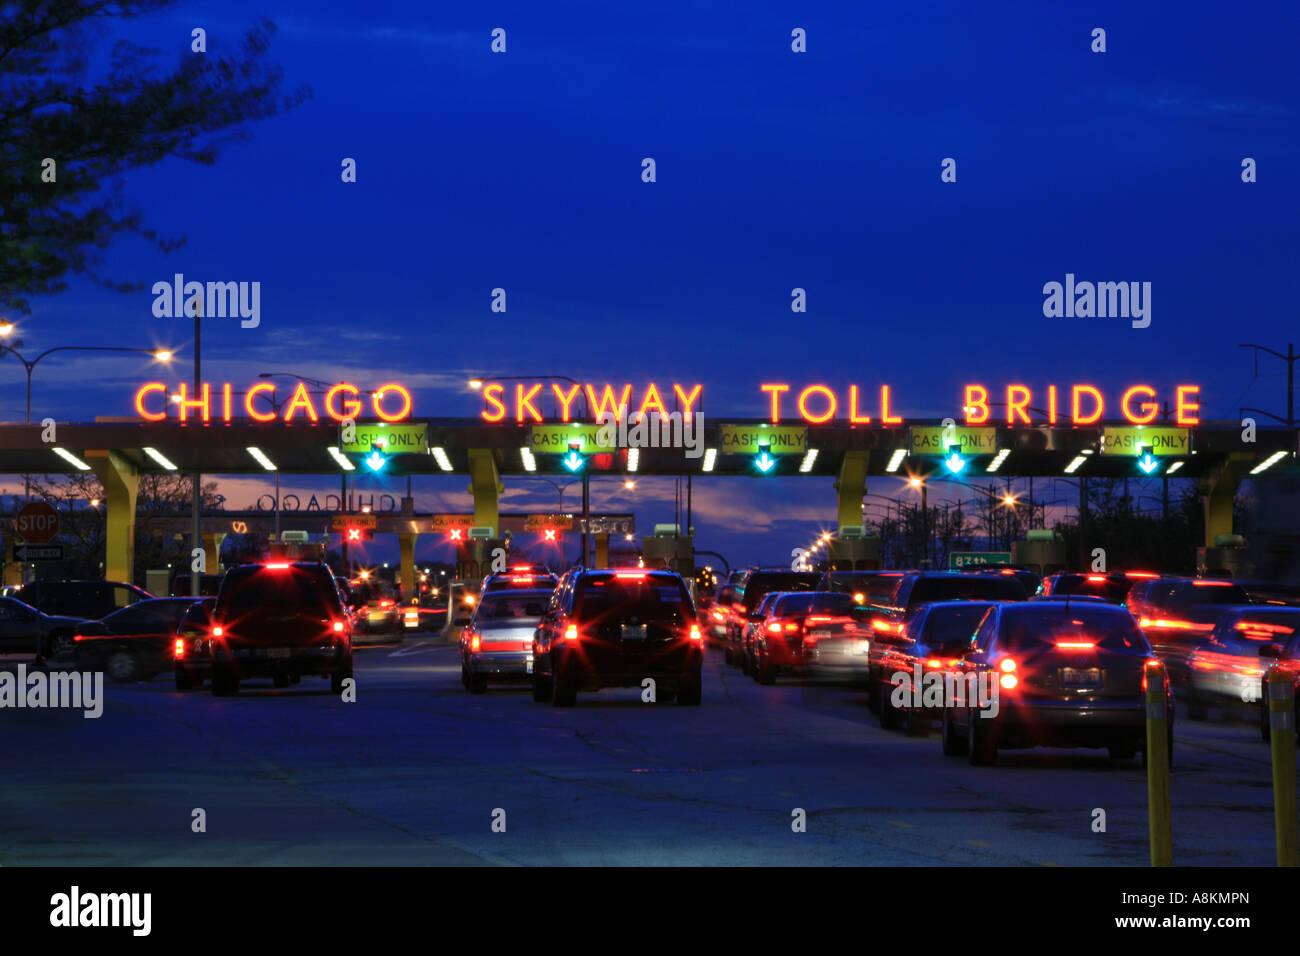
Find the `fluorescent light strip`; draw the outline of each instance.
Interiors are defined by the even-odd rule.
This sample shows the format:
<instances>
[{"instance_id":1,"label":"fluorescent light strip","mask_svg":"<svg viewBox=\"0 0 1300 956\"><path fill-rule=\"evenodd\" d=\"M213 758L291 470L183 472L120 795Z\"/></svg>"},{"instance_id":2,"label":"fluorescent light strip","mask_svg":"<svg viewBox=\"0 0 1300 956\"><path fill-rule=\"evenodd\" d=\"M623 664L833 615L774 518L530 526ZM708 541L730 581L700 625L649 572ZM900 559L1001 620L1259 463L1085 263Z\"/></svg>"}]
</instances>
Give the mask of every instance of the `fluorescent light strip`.
<instances>
[{"instance_id":1,"label":"fluorescent light strip","mask_svg":"<svg viewBox=\"0 0 1300 956\"><path fill-rule=\"evenodd\" d=\"M639 448L633 447L628 449L627 460L627 468L629 472L636 472L639 464Z\"/></svg>"},{"instance_id":2,"label":"fluorescent light strip","mask_svg":"<svg viewBox=\"0 0 1300 956\"><path fill-rule=\"evenodd\" d=\"M1287 455L1287 451L1278 451L1273 454L1263 462L1259 464L1249 472L1252 475L1260 473L1267 469Z\"/></svg>"},{"instance_id":3,"label":"fluorescent light strip","mask_svg":"<svg viewBox=\"0 0 1300 956\"><path fill-rule=\"evenodd\" d=\"M713 471L717 454L717 449L709 448L705 450L702 466L703 472L709 472Z\"/></svg>"},{"instance_id":4,"label":"fluorescent light strip","mask_svg":"<svg viewBox=\"0 0 1300 956\"><path fill-rule=\"evenodd\" d=\"M1087 460L1085 456L1079 455L1074 458L1064 469L1064 474L1072 474Z\"/></svg>"},{"instance_id":5,"label":"fluorescent light strip","mask_svg":"<svg viewBox=\"0 0 1300 956\"><path fill-rule=\"evenodd\" d=\"M799 467L799 473L806 473L810 472L817 457L818 453L818 449L809 449L806 453Z\"/></svg>"},{"instance_id":6,"label":"fluorescent light strip","mask_svg":"<svg viewBox=\"0 0 1300 956\"><path fill-rule=\"evenodd\" d=\"M267 471L273 471L277 470L275 465L258 447L248 446L246 449L253 458Z\"/></svg>"},{"instance_id":7,"label":"fluorescent light strip","mask_svg":"<svg viewBox=\"0 0 1300 956\"><path fill-rule=\"evenodd\" d=\"M1166 474L1172 474L1181 469L1185 462L1183 460L1179 460L1170 464L1170 465L1166 470Z\"/></svg>"},{"instance_id":8,"label":"fluorescent light strip","mask_svg":"<svg viewBox=\"0 0 1300 956\"><path fill-rule=\"evenodd\" d=\"M439 467L445 472L449 472L453 470L452 465L444 449L439 446L434 446L431 451Z\"/></svg>"},{"instance_id":9,"label":"fluorescent light strip","mask_svg":"<svg viewBox=\"0 0 1300 956\"><path fill-rule=\"evenodd\" d=\"M337 447L329 446L327 450L336 463L345 471L351 471L355 470L355 466Z\"/></svg>"},{"instance_id":10,"label":"fluorescent light strip","mask_svg":"<svg viewBox=\"0 0 1300 956\"><path fill-rule=\"evenodd\" d=\"M528 447L521 447L520 453L523 466L527 472L536 472L536 461L534 455Z\"/></svg>"},{"instance_id":11,"label":"fluorescent light strip","mask_svg":"<svg viewBox=\"0 0 1300 956\"><path fill-rule=\"evenodd\" d=\"M176 465L155 449L151 447L144 447L143 450L152 460L164 469L172 471L178 470Z\"/></svg>"},{"instance_id":12,"label":"fluorescent light strip","mask_svg":"<svg viewBox=\"0 0 1300 956\"><path fill-rule=\"evenodd\" d=\"M90 466L67 450L59 447L54 447L52 450L62 458L80 470L86 471L90 470Z\"/></svg>"},{"instance_id":13,"label":"fluorescent light strip","mask_svg":"<svg viewBox=\"0 0 1300 956\"><path fill-rule=\"evenodd\" d=\"M901 465L903 460L907 454L906 448L899 448L894 451L887 465L885 470L890 473L896 472Z\"/></svg>"},{"instance_id":14,"label":"fluorescent light strip","mask_svg":"<svg viewBox=\"0 0 1300 956\"><path fill-rule=\"evenodd\" d=\"M986 468L986 473L993 473L997 471L1010 453L1010 449L1001 449Z\"/></svg>"}]
</instances>

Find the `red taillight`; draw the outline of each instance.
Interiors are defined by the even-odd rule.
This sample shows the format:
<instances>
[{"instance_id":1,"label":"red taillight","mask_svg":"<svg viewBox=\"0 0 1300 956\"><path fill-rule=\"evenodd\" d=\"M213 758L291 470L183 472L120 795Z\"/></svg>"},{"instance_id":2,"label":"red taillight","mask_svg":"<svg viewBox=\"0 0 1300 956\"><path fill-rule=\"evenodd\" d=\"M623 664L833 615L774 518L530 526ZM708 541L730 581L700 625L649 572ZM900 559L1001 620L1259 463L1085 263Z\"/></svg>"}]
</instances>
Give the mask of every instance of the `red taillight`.
<instances>
[{"instance_id":1,"label":"red taillight","mask_svg":"<svg viewBox=\"0 0 1300 956\"><path fill-rule=\"evenodd\" d=\"M784 626L784 630L788 632L793 632L799 630L800 625L796 622L787 622Z\"/></svg>"},{"instance_id":2,"label":"red taillight","mask_svg":"<svg viewBox=\"0 0 1300 956\"><path fill-rule=\"evenodd\" d=\"M86 640L85 636L80 634L76 634L72 637L74 642L80 642Z\"/></svg>"},{"instance_id":3,"label":"red taillight","mask_svg":"<svg viewBox=\"0 0 1300 956\"><path fill-rule=\"evenodd\" d=\"M700 641L703 639L698 625L692 624L690 628L689 639L693 641Z\"/></svg>"},{"instance_id":4,"label":"red taillight","mask_svg":"<svg viewBox=\"0 0 1300 956\"><path fill-rule=\"evenodd\" d=\"M1142 628L1151 627L1169 629L1193 630L1207 632L1214 630L1214 624L1202 624L1188 621L1173 619L1155 619L1141 618L1138 626Z\"/></svg>"},{"instance_id":5,"label":"red taillight","mask_svg":"<svg viewBox=\"0 0 1300 956\"><path fill-rule=\"evenodd\" d=\"M1055 645L1059 649L1075 650L1090 649L1095 649L1095 645L1093 642L1079 641L1070 642L1059 642Z\"/></svg>"},{"instance_id":6,"label":"red taillight","mask_svg":"<svg viewBox=\"0 0 1300 956\"><path fill-rule=\"evenodd\" d=\"M1108 579L1103 575L1088 575L1086 578L1087 581L1092 582L1104 582Z\"/></svg>"},{"instance_id":7,"label":"red taillight","mask_svg":"<svg viewBox=\"0 0 1300 956\"><path fill-rule=\"evenodd\" d=\"M382 599L378 602L380 607L389 607L394 605L396 603L392 600L386 599Z\"/></svg>"},{"instance_id":8,"label":"red taillight","mask_svg":"<svg viewBox=\"0 0 1300 956\"><path fill-rule=\"evenodd\" d=\"M1000 684L1002 688L1009 690L1014 689L1018 683L1017 677L1011 673L1004 673L1000 679Z\"/></svg>"},{"instance_id":9,"label":"red taillight","mask_svg":"<svg viewBox=\"0 0 1300 956\"><path fill-rule=\"evenodd\" d=\"M211 633L214 638L221 638L224 634L224 630L222 626L218 625L214 625L211 630Z\"/></svg>"},{"instance_id":10,"label":"red taillight","mask_svg":"<svg viewBox=\"0 0 1300 956\"><path fill-rule=\"evenodd\" d=\"M902 624L897 625L877 619L873 619L871 625L873 629L891 633L902 633Z\"/></svg>"},{"instance_id":11,"label":"red taillight","mask_svg":"<svg viewBox=\"0 0 1300 956\"><path fill-rule=\"evenodd\" d=\"M925 666L928 668L938 668L942 666L942 661L935 659L930 659L925 662Z\"/></svg>"},{"instance_id":12,"label":"red taillight","mask_svg":"<svg viewBox=\"0 0 1300 956\"><path fill-rule=\"evenodd\" d=\"M174 657L178 659L184 657L185 643L184 638L177 638L174 643Z\"/></svg>"},{"instance_id":13,"label":"red taillight","mask_svg":"<svg viewBox=\"0 0 1300 956\"><path fill-rule=\"evenodd\" d=\"M344 629L344 624L340 621L333 621L333 631L336 633L342 633Z\"/></svg>"},{"instance_id":14,"label":"red taillight","mask_svg":"<svg viewBox=\"0 0 1300 956\"><path fill-rule=\"evenodd\" d=\"M625 573L616 573L614 578L619 579L644 580L646 577L646 573L642 572L638 573L634 572L629 572Z\"/></svg>"},{"instance_id":15,"label":"red taillight","mask_svg":"<svg viewBox=\"0 0 1300 956\"><path fill-rule=\"evenodd\" d=\"M471 632L470 647L471 651L479 651L481 636L479 632Z\"/></svg>"},{"instance_id":16,"label":"red taillight","mask_svg":"<svg viewBox=\"0 0 1300 956\"><path fill-rule=\"evenodd\" d=\"M1210 587L1214 586L1221 587L1231 587L1234 582L1214 580L1196 580L1192 582L1193 586L1204 587Z\"/></svg>"},{"instance_id":17,"label":"red taillight","mask_svg":"<svg viewBox=\"0 0 1300 956\"><path fill-rule=\"evenodd\" d=\"M278 563L268 563L264 565L265 568L270 569L287 569L291 566L287 563Z\"/></svg>"},{"instance_id":18,"label":"red taillight","mask_svg":"<svg viewBox=\"0 0 1300 956\"><path fill-rule=\"evenodd\" d=\"M768 631L772 633L780 633L781 629L780 623L775 621L768 624Z\"/></svg>"},{"instance_id":19,"label":"red taillight","mask_svg":"<svg viewBox=\"0 0 1300 956\"><path fill-rule=\"evenodd\" d=\"M1281 625L1269 624L1261 622L1239 621L1233 626L1238 630L1246 632L1248 636L1255 637L1261 634L1294 634L1294 628Z\"/></svg>"},{"instance_id":20,"label":"red taillight","mask_svg":"<svg viewBox=\"0 0 1300 956\"><path fill-rule=\"evenodd\" d=\"M577 641L579 635L577 627L574 625L569 625L564 632L564 639L567 641Z\"/></svg>"},{"instance_id":21,"label":"red taillight","mask_svg":"<svg viewBox=\"0 0 1300 956\"><path fill-rule=\"evenodd\" d=\"M1014 659L1008 657L1002 659L999 665L1000 669L1004 672L1013 672L1017 669L1017 665Z\"/></svg>"}]
</instances>

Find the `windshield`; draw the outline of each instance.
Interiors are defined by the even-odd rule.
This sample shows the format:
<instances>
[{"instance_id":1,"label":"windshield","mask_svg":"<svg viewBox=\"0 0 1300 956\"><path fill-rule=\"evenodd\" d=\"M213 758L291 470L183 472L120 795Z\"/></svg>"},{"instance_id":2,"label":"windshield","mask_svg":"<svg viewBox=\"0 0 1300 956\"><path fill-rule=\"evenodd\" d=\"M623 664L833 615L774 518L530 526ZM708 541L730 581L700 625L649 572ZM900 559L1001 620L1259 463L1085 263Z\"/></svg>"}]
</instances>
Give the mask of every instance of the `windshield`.
<instances>
[{"instance_id":1,"label":"windshield","mask_svg":"<svg viewBox=\"0 0 1300 956\"><path fill-rule=\"evenodd\" d=\"M921 638L929 646L938 647L968 643L992 604L973 604L969 605L945 606L939 605L930 609L925 619Z\"/></svg>"},{"instance_id":2,"label":"windshield","mask_svg":"<svg viewBox=\"0 0 1300 956\"><path fill-rule=\"evenodd\" d=\"M515 624L534 623L543 615L549 593L533 593L494 594L483 598L477 614L477 621L481 626L490 627L510 626Z\"/></svg>"}]
</instances>

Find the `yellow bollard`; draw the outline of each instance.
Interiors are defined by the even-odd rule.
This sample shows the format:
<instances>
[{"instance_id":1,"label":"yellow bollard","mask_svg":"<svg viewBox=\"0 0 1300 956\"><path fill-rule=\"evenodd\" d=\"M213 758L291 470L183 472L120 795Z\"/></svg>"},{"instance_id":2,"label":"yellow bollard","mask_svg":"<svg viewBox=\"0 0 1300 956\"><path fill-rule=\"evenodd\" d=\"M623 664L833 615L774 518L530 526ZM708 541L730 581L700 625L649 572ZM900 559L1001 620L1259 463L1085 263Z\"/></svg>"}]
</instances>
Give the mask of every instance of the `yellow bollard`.
<instances>
[{"instance_id":1,"label":"yellow bollard","mask_svg":"<svg viewBox=\"0 0 1300 956\"><path fill-rule=\"evenodd\" d=\"M1278 866L1297 866L1300 862L1300 840L1298 836L1296 768L1296 730L1293 686L1289 680L1284 683L1271 680L1267 684L1274 797L1277 862Z\"/></svg>"},{"instance_id":2,"label":"yellow bollard","mask_svg":"<svg viewBox=\"0 0 1300 956\"><path fill-rule=\"evenodd\" d=\"M1144 678L1146 705L1146 728L1150 857L1152 866L1172 866L1172 849L1169 754L1166 674L1162 661L1152 660L1147 663Z\"/></svg>"}]
</instances>

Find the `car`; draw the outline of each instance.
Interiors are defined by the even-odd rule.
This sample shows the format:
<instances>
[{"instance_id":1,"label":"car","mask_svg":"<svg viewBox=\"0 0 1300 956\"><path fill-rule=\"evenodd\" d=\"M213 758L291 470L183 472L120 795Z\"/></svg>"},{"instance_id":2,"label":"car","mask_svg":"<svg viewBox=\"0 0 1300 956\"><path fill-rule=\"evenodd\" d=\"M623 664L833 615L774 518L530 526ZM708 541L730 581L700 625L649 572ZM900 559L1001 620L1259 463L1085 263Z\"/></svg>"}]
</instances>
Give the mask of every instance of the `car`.
<instances>
[{"instance_id":1,"label":"car","mask_svg":"<svg viewBox=\"0 0 1300 956\"><path fill-rule=\"evenodd\" d=\"M84 622L79 618L47 614L13 597L0 597L0 653L30 653L39 658L54 658L66 655L71 651L72 637L77 627Z\"/></svg>"},{"instance_id":2,"label":"car","mask_svg":"<svg viewBox=\"0 0 1300 956\"><path fill-rule=\"evenodd\" d=\"M761 629L777 599L787 592L775 591L765 595L753 613L749 615L742 632L740 644L735 653L735 660L744 674L754 676L754 645L756 632Z\"/></svg>"},{"instance_id":3,"label":"car","mask_svg":"<svg viewBox=\"0 0 1300 956\"><path fill-rule=\"evenodd\" d=\"M476 607L469 623L461 632L460 639L462 684L474 695L486 692L489 679L512 681L530 681L533 673L533 637L553 590L548 587L543 589L495 590L485 592Z\"/></svg>"},{"instance_id":4,"label":"car","mask_svg":"<svg viewBox=\"0 0 1300 956\"><path fill-rule=\"evenodd\" d=\"M853 594L856 603L863 604L873 601L881 601L890 597L903 577L903 571L829 571L823 574L816 587L817 591L832 591Z\"/></svg>"},{"instance_id":5,"label":"car","mask_svg":"<svg viewBox=\"0 0 1300 956\"><path fill-rule=\"evenodd\" d=\"M177 628L188 609L196 601L192 597L145 599L114 612L97 621L84 621L73 635L74 655L78 666L84 670L102 670L111 681L122 683L150 680L159 673L172 669Z\"/></svg>"},{"instance_id":6,"label":"car","mask_svg":"<svg viewBox=\"0 0 1300 956\"><path fill-rule=\"evenodd\" d=\"M990 574L994 573L1012 576L1019 580L1028 595L1034 595L1042 585L1042 577L1034 570L1020 566L1000 563L964 564L960 569L964 573Z\"/></svg>"},{"instance_id":7,"label":"car","mask_svg":"<svg viewBox=\"0 0 1300 956\"><path fill-rule=\"evenodd\" d=\"M1206 642L1189 653L1188 684L1182 696L1187 706L1188 718L1195 720L1204 720L1209 708L1217 706L1238 709L1243 705L1258 705L1265 672L1280 652L1300 630L1300 608L1249 605L1225 609ZM1265 649L1272 648L1272 657Z\"/></svg>"},{"instance_id":8,"label":"car","mask_svg":"<svg viewBox=\"0 0 1300 956\"><path fill-rule=\"evenodd\" d=\"M368 575L350 582L353 613L354 639L356 643L369 643L370 636L377 636L379 642L402 639L403 633L402 610L392 585L384 580Z\"/></svg>"},{"instance_id":9,"label":"car","mask_svg":"<svg viewBox=\"0 0 1300 956\"><path fill-rule=\"evenodd\" d=\"M699 705L702 698L703 639L686 584L678 574L664 570L582 569L570 574L555 591L534 636L533 699L538 702L549 700L557 707L573 706L579 693L610 687L648 687L646 679L654 680L655 700L667 702L675 697L680 704Z\"/></svg>"},{"instance_id":10,"label":"car","mask_svg":"<svg viewBox=\"0 0 1300 956\"><path fill-rule=\"evenodd\" d=\"M188 607L177 626L173 643L173 670L176 689L183 691L201 686L210 674L210 652L207 644L210 637L211 617L216 601L215 596L197 600Z\"/></svg>"},{"instance_id":11,"label":"car","mask_svg":"<svg viewBox=\"0 0 1300 956\"><path fill-rule=\"evenodd\" d=\"M1063 600L1055 602L997 603L986 612L968 650L953 671L954 687L983 686L997 693L997 709L983 710L968 692L961 702L946 687L943 714L943 753L952 756L966 754L973 765L993 765L1000 749L1040 747L1106 747L1112 759L1129 759L1139 752L1147 764L1147 683L1158 679L1162 684L1170 760L1173 752L1174 696L1164 668L1131 615L1119 606Z\"/></svg>"},{"instance_id":12,"label":"car","mask_svg":"<svg viewBox=\"0 0 1300 956\"><path fill-rule=\"evenodd\" d=\"M1057 572L1043 579L1040 594L1050 597L1071 596L1094 596L1115 604L1124 604L1134 585L1140 580L1160 577L1154 573L1136 572L1089 573L1076 572Z\"/></svg>"},{"instance_id":13,"label":"car","mask_svg":"<svg viewBox=\"0 0 1300 956\"><path fill-rule=\"evenodd\" d=\"M1025 601L1028 596L1022 584L1013 576L990 573L973 573L946 571L908 571L890 598L864 604L867 624L871 631L871 647L868 657L868 705L871 712L879 713L881 681L889 678L882 673L881 655L891 639L903 634L907 618L924 605L938 601Z\"/></svg>"},{"instance_id":14,"label":"car","mask_svg":"<svg viewBox=\"0 0 1300 956\"><path fill-rule=\"evenodd\" d=\"M330 679L332 693L340 693L353 674L352 625L340 602L329 567L319 562L268 562L234 567L226 573L212 613L209 646L212 696L226 696L238 693L240 682L256 677L270 677L276 687L287 687L296 677L317 676Z\"/></svg>"},{"instance_id":15,"label":"car","mask_svg":"<svg viewBox=\"0 0 1300 956\"><path fill-rule=\"evenodd\" d=\"M492 574L484 578L479 594L486 595L489 591L521 589L529 590L536 589L554 590L558 578L545 567L534 567L530 565L509 566L505 571Z\"/></svg>"},{"instance_id":16,"label":"car","mask_svg":"<svg viewBox=\"0 0 1300 956\"><path fill-rule=\"evenodd\" d=\"M901 634L881 633L877 638L879 664L876 679L880 684L874 691L880 701L879 718L883 729L901 728L910 734L923 729L927 721L942 720L942 707L916 706L912 694L895 694L895 688L903 685L896 675L908 674L907 688L929 672L947 673L953 671L970 648L971 639L993 602L985 601L949 601L923 605L907 621ZM895 696L902 700L902 706L895 705Z\"/></svg>"},{"instance_id":17,"label":"car","mask_svg":"<svg viewBox=\"0 0 1300 956\"><path fill-rule=\"evenodd\" d=\"M142 600L152 599L154 595L132 584L110 581L73 580L69 581L42 581L29 583L14 591L12 596L47 614L86 620L98 620L122 608Z\"/></svg>"},{"instance_id":18,"label":"car","mask_svg":"<svg viewBox=\"0 0 1300 956\"><path fill-rule=\"evenodd\" d=\"M1131 592L1126 604L1157 654L1165 663L1175 687L1183 687L1188 683L1190 655L1196 650L1206 645L1220 617L1232 606L1250 604L1249 595L1238 583L1224 579L1170 577L1158 579L1145 589L1142 598L1134 599Z\"/></svg>"},{"instance_id":19,"label":"car","mask_svg":"<svg viewBox=\"0 0 1300 956\"><path fill-rule=\"evenodd\" d=\"M840 592L781 592L771 604L765 619L754 631L751 672L759 684L771 685L779 674L806 674L813 663L819 664L822 673L837 671L865 675L868 627L859 624L855 616L859 609L851 594Z\"/></svg>"},{"instance_id":20,"label":"car","mask_svg":"<svg viewBox=\"0 0 1300 956\"><path fill-rule=\"evenodd\" d=\"M810 591L815 589L821 576L819 572L795 572L785 568L755 568L748 571L728 611L725 658L727 662L739 666L741 662L742 643L745 625L765 595L772 591Z\"/></svg>"}]
</instances>

